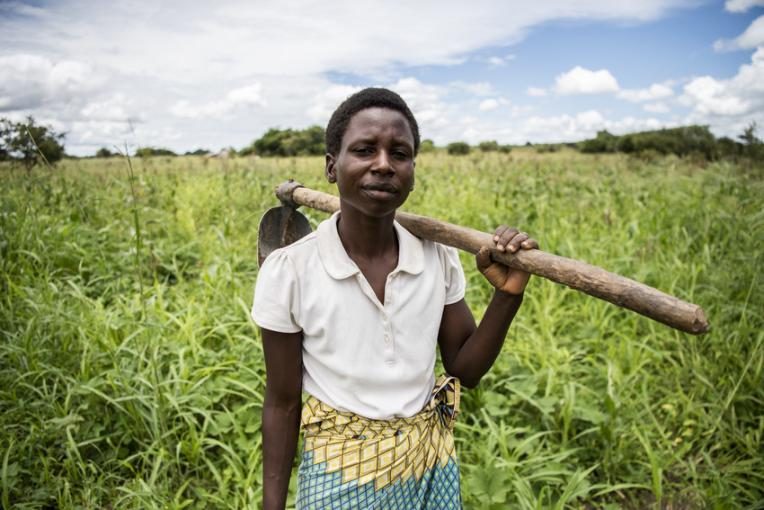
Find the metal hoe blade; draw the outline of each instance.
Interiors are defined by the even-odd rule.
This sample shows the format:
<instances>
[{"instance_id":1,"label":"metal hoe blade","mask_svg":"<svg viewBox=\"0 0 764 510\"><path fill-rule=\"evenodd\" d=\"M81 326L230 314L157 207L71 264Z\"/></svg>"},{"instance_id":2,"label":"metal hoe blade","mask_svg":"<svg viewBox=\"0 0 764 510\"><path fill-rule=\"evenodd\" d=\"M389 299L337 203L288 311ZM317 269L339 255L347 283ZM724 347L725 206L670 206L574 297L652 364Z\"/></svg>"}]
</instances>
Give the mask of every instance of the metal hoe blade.
<instances>
[{"instance_id":1,"label":"metal hoe blade","mask_svg":"<svg viewBox=\"0 0 764 510\"><path fill-rule=\"evenodd\" d=\"M293 243L303 237L309 234L312 230L306 217L292 206L280 206L269 209L263 216L260 221L258 233L258 260L260 267L268 255L275 250Z\"/></svg>"}]
</instances>

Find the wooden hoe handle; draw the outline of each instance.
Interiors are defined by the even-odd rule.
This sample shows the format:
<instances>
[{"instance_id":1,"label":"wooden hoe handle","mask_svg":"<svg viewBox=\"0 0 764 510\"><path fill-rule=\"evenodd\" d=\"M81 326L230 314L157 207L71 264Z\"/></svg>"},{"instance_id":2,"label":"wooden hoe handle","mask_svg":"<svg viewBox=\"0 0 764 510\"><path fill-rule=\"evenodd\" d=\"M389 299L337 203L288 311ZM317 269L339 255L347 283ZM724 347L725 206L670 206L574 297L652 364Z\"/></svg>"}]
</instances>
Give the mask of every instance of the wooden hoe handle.
<instances>
[{"instance_id":1,"label":"wooden hoe handle","mask_svg":"<svg viewBox=\"0 0 764 510\"><path fill-rule=\"evenodd\" d=\"M559 256L539 250L520 250L513 254L492 248L492 258L509 266L540 276L633 311L679 330L697 335L708 331L709 324L701 307L684 301L641 283L583 262ZM493 236L487 233L423 216L397 211L396 220L409 231L418 237L461 249L474 254L483 246L494 247ZM277 187L276 193L282 203L293 206L302 205L329 213L339 210L339 197L303 187L291 180Z\"/></svg>"}]
</instances>

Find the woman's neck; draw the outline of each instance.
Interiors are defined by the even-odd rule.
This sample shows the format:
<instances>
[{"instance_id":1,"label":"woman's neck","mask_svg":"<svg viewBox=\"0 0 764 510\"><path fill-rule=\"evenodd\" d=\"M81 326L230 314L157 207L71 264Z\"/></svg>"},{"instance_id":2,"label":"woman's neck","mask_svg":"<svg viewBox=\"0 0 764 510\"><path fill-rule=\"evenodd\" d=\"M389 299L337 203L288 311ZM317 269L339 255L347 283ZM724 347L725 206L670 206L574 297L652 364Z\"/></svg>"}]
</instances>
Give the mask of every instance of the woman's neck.
<instances>
[{"instance_id":1,"label":"woman's neck","mask_svg":"<svg viewBox=\"0 0 764 510\"><path fill-rule=\"evenodd\" d=\"M358 257L368 260L387 255L393 252L397 255L397 238L394 226L394 213L383 217L372 217L356 213L341 204L340 215L337 226L339 235L346 252L353 258Z\"/></svg>"}]
</instances>

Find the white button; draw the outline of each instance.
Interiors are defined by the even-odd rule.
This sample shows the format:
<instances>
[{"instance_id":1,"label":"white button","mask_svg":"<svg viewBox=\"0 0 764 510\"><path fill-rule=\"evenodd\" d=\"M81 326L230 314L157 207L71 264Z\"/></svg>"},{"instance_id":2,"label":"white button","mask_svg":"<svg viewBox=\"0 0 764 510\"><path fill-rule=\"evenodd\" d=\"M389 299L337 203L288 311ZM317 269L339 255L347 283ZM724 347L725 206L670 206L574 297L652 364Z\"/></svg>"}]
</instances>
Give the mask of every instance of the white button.
<instances>
[{"instance_id":1,"label":"white button","mask_svg":"<svg viewBox=\"0 0 764 510\"><path fill-rule=\"evenodd\" d=\"M385 342L388 343L390 342L390 336L387 334L385 334L384 337Z\"/></svg>"}]
</instances>

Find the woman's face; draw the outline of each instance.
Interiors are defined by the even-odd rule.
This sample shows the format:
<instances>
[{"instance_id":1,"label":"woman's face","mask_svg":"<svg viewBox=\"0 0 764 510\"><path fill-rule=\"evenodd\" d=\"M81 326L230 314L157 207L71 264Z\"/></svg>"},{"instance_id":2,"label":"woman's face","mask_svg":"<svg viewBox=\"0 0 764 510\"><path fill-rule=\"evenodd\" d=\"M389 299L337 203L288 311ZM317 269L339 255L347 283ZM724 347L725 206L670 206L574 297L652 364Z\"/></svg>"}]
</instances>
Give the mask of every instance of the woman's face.
<instances>
[{"instance_id":1,"label":"woman's face","mask_svg":"<svg viewBox=\"0 0 764 510\"><path fill-rule=\"evenodd\" d=\"M349 212L349 207L367 216L380 217L392 214L404 203L414 184L414 137L406 117L396 110L376 107L362 110L353 115L344 134L339 154L326 156L326 176L329 181L337 183L341 201L344 206L343 211Z\"/></svg>"}]
</instances>

